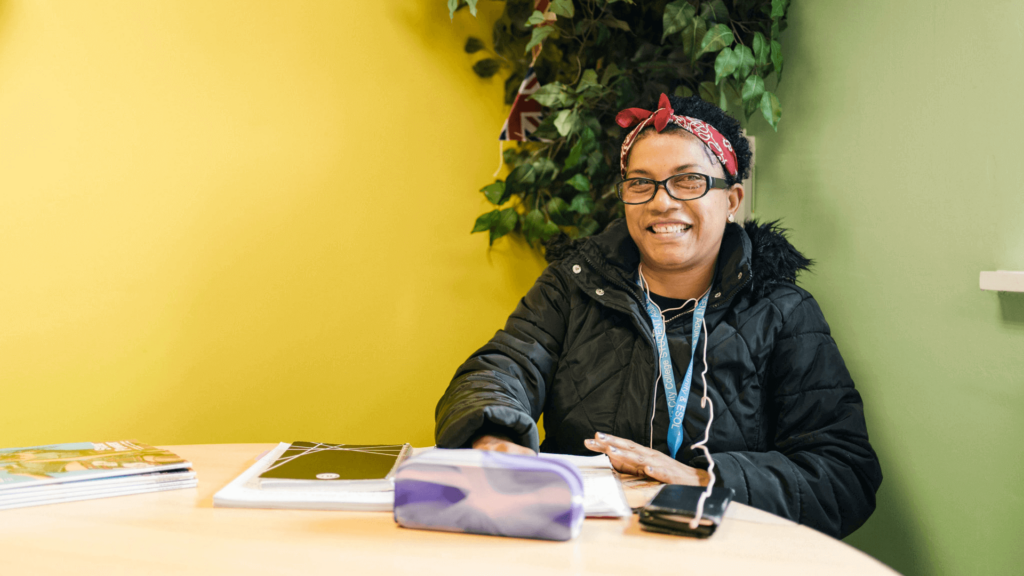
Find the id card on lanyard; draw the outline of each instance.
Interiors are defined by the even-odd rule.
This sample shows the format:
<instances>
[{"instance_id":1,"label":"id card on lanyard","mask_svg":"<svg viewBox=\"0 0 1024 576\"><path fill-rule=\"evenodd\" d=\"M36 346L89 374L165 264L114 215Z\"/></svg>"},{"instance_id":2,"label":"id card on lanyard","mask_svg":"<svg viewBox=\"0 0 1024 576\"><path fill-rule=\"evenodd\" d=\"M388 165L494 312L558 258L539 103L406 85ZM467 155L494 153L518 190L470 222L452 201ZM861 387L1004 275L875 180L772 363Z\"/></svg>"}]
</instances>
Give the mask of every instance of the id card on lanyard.
<instances>
[{"instance_id":1,"label":"id card on lanyard","mask_svg":"<svg viewBox=\"0 0 1024 576\"><path fill-rule=\"evenodd\" d=\"M671 456L675 458L683 440L683 430L682 426L691 385L694 359L708 300L709 289L698 301L693 314L693 321L691 345L691 357L681 386L677 394L670 352L668 347L665 323L660 309L645 294L645 308L652 322L662 380L671 421L668 433L668 444Z\"/></svg>"}]
</instances>

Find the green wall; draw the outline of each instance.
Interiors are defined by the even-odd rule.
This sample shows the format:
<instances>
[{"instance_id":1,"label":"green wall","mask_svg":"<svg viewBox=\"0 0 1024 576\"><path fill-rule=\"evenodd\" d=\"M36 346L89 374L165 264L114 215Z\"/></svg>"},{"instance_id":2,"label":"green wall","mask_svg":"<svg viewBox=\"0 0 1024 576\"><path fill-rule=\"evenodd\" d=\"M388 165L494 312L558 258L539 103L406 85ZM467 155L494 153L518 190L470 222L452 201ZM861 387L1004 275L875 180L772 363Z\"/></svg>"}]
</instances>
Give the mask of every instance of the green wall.
<instances>
[{"instance_id":1,"label":"green wall","mask_svg":"<svg viewBox=\"0 0 1024 576\"><path fill-rule=\"evenodd\" d=\"M784 220L795 244L818 263L801 281L819 300L864 400L869 430L885 476L874 517L847 541L907 574L1019 574L1024 555L1021 539L1024 414L1024 295L979 291L980 270L1024 270L1024 189L1020 167L1024 152L1024 119L1020 96L1024 88L1024 3L1003 1L963 2L924 0L845 2L802 0L792 5L790 27L784 36L785 72L779 91L785 114L776 135L762 121L754 121L751 131L758 136L757 217Z\"/></svg>"}]
</instances>

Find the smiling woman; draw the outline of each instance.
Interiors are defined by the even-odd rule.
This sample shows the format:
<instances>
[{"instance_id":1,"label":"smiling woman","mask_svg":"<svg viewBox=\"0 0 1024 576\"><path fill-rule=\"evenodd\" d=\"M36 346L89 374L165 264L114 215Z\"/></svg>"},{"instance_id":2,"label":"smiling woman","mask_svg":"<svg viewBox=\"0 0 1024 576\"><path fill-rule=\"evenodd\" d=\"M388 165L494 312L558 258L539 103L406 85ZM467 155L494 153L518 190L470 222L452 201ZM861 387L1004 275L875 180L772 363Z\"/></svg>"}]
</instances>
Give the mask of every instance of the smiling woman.
<instances>
[{"instance_id":1,"label":"smiling woman","mask_svg":"<svg viewBox=\"0 0 1024 576\"><path fill-rule=\"evenodd\" d=\"M512 452L606 453L618 470L670 483L733 488L736 500L794 520L837 537L849 535L871 515L882 476L868 439L861 401L819 307L811 295L796 285L796 274L810 265L774 224L732 223L744 192L741 182L749 170L750 151L737 122L719 109L696 98L662 98L652 111L635 108L622 111L616 120L629 131L621 147L621 176L616 192L625 205L625 218L611 223L603 233L547 253L551 263L499 332L459 368L436 410L436 441L441 447L471 447ZM536 423L543 413L546 437L540 446Z\"/></svg>"}]
</instances>

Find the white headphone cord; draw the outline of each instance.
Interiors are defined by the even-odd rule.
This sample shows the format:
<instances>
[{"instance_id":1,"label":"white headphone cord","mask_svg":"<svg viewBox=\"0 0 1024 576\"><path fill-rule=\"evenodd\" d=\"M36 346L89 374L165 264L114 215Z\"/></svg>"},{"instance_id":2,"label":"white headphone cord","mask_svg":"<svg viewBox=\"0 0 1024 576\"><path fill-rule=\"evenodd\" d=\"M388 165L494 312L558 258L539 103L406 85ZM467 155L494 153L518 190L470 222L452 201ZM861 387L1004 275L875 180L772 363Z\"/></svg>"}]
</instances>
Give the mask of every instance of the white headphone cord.
<instances>
[{"instance_id":1,"label":"white headphone cord","mask_svg":"<svg viewBox=\"0 0 1024 576\"><path fill-rule=\"evenodd\" d=\"M707 394L707 385L706 374L708 369L707 358L707 352L708 334L706 324L702 319L702 328L704 332L705 339L703 353L704 368L701 375L703 382L703 395L701 401L702 409L707 404L709 415L704 439L692 445L691 449L700 448L704 453L709 463L707 471L709 475L708 487L701 495L698 501L697 509L694 518L690 521L689 528L694 531L698 526L703 514L705 500L711 493L717 477L714 472L714 461L706 445L709 439L710 431L713 420L713 403Z\"/></svg>"}]
</instances>

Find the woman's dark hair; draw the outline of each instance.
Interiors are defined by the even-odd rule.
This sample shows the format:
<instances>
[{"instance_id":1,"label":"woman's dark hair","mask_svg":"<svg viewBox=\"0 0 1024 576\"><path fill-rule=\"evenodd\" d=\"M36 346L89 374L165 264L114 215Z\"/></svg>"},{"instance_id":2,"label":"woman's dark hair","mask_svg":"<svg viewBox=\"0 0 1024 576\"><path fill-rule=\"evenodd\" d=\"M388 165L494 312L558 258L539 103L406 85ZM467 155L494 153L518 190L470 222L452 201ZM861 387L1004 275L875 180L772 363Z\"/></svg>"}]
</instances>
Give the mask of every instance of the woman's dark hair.
<instances>
[{"instance_id":1,"label":"woman's dark hair","mask_svg":"<svg viewBox=\"0 0 1024 576\"><path fill-rule=\"evenodd\" d=\"M716 106L696 96L687 97L669 96L669 100L676 115L683 115L701 120L709 124L721 133L732 145L737 158L738 167L737 176L731 176L726 170L726 180L730 186L740 182L749 175L752 154L750 150L749 143L742 133L740 123ZM674 124L669 124L662 133L669 133L686 130ZM647 126L638 136L637 141L654 130L654 126ZM654 103L644 109L652 111L657 109L658 104ZM712 153L711 157L716 158Z\"/></svg>"}]
</instances>

